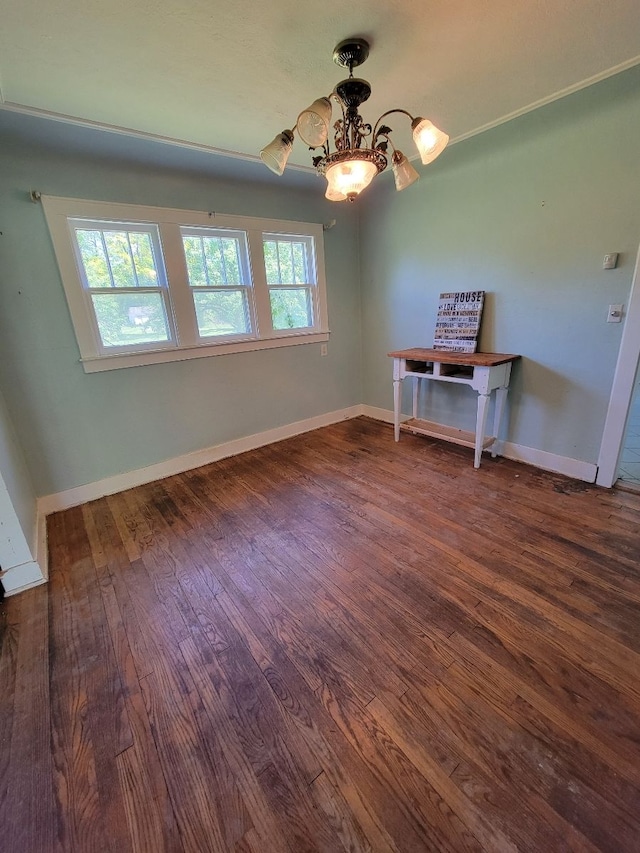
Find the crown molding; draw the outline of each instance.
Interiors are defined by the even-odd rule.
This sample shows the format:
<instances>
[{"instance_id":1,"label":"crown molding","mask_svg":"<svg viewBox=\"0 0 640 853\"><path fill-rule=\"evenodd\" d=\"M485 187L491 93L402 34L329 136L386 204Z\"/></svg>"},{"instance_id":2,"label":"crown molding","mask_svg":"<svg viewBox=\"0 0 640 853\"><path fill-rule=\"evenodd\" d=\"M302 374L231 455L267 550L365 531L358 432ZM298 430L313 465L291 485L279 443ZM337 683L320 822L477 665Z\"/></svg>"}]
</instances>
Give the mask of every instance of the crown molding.
<instances>
[{"instance_id":1,"label":"crown molding","mask_svg":"<svg viewBox=\"0 0 640 853\"><path fill-rule=\"evenodd\" d=\"M251 155L172 137L72 116L5 100L2 91L2 83L0 79L0 109L78 126L165 144L173 146L254 163L262 163L258 155ZM495 128L510 121L605 80L640 64L640 54L625 61L584 79L487 123L451 139L449 144L453 145ZM287 169L315 175L314 167L288 163ZM419 160L419 155L415 154L407 159L414 161Z\"/></svg>"},{"instance_id":2,"label":"crown molding","mask_svg":"<svg viewBox=\"0 0 640 853\"><path fill-rule=\"evenodd\" d=\"M640 54L626 61L560 90L550 95L540 99L522 108L513 111L495 120L459 136L452 140L451 144L457 143L494 128L526 114L598 83L640 64Z\"/></svg>"},{"instance_id":3,"label":"crown molding","mask_svg":"<svg viewBox=\"0 0 640 853\"><path fill-rule=\"evenodd\" d=\"M510 121L591 86L632 68L640 64L640 54L617 65L582 80L536 101L526 106L513 111L468 132L451 139L448 145L453 145L495 128ZM410 161L420 160L420 155L416 153L409 157Z\"/></svg>"},{"instance_id":4,"label":"crown molding","mask_svg":"<svg viewBox=\"0 0 640 853\"><path fill-rule=\"evenodd\" d=\"M246 154L199 143L116 125L91 120L4 100L0 90L0 110L22 114L101 131L169 145L181 148L254 163L263 164L259 156ZM315 168L288 163L287 169L315 175Z\"/></svg>"}]
</instances>

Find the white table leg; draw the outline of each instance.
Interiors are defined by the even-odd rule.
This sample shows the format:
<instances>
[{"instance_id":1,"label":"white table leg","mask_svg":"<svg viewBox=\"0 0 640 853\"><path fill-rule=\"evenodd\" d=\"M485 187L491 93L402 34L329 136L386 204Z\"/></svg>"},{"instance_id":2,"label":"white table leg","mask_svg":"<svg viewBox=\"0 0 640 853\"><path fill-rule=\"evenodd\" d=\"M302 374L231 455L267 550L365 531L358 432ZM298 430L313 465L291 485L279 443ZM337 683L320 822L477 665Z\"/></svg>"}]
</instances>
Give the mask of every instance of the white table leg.
<instances>
[{"instance_id":1,"label":"white table leg","mask_svg":"<svg viewBox=\"0 0 640 853\"><path fill-rule=\"evenodd\" d=\"M395 441L398 442L400 435L400 417L401 395L401 379L394 379L393 383L394 389L394 433Z\"/></svg>"},{"instance_id":2,"label":"white table leg","mask_svg":"<svg viewBox=\"0 0 640 853\"><path fill-rule=\"evenodd\" d=\"M497 389L496 390L496 394L494 420L494 428L493 433L496 439L496 440L492 446L491 453L493 459L497 456L497 444L499 436L501 423L504 411L507 393L507 387L502 387Z\"/></svg>"},{"instance_id":3,"label":"white table leg","mask_svg":"<svg viewBox=\"0 0 640 853\"><path fill-rule=\"evenodd\" d=\"M475 449L474 468L479 468L483 446L488 408L489 395L485 394L478 394L477 420L476 425Z\"/></svg>"},{"instance_id":4,"label":"white table leg","mask_svg":"<svg viewBox=\"0 0 640 853\"><path fill-rule=\"evenodd\" d=\"M417 377L414 377L413 384L413 404L412 411L413 417L415 420L418 416L418 397L419 393L420 381Z\"/></svg>"}]
</instances>

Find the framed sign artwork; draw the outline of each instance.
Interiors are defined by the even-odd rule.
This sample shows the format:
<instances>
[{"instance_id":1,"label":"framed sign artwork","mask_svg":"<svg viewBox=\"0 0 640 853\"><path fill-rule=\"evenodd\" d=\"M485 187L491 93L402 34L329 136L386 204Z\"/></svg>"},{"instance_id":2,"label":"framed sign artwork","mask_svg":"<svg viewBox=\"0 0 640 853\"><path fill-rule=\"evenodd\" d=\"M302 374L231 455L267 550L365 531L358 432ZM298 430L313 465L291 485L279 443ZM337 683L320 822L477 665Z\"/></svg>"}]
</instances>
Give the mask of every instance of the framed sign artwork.
<instances>
[{"instance_id":1,"label":"framed sign artwork","mask_svg":"<svg viewBox=\"0 0 640 853\"><path fill-rule=\"evenodd\" d=\"M440 293L433 348L439 350L467 353L475 353L477 346L477 340L481 322L485 291L470 291L464 292Z\"/></svg>"}]
</instances>

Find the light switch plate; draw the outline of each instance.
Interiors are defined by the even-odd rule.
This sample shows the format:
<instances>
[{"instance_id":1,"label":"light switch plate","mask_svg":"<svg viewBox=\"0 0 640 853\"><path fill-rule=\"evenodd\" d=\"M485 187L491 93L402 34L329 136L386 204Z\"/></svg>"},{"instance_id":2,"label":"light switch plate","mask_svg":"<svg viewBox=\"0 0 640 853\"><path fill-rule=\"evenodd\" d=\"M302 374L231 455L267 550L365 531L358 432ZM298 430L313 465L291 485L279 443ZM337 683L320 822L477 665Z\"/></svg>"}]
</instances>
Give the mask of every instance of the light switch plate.
<instances>
[{"instance_id":1,"label":"light switch plate","mask_svg":"<svg viewBox=\"0 0 640 853\"><path fill-rule=\"evenodd\" d=\"M607 323L620 323L622 319L623 309L624 306L621 304L614 304L609 306L608 310Z\"/></svg>"}]
</instances>

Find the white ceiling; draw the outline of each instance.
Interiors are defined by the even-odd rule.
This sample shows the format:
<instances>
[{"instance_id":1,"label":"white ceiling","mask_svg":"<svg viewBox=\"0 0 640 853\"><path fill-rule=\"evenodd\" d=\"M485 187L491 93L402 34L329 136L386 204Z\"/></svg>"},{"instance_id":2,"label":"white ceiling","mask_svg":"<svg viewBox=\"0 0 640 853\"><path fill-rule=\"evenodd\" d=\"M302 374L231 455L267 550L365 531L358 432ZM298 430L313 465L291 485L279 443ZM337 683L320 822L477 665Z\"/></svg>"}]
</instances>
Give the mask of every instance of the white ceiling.
<instances>
[{"instance_id":1,"label":"white ceiling","mask_svg":"<svg viewBox=\"0 0 640 853\"><path fill-rule=\"evenodd\" d=\"M320 95L327 95L346 73L332 63L333 46L347 36L367 37L373 47L368 62L355 73L371 82L373 95L361 112L372 123L380 113L395 106L430 118L455 140L640 62L640 8L638 0L327 0L311 4L302 0L206 0L109 0L0 0L0 85L5 108L42 111L133 130L253 157L279 131L294 124L299 111ZM391 116L395 142L413 155L407 120ZM308 166L310 154L298 139L290 162Z\"/></svg>"}]
</instances>

